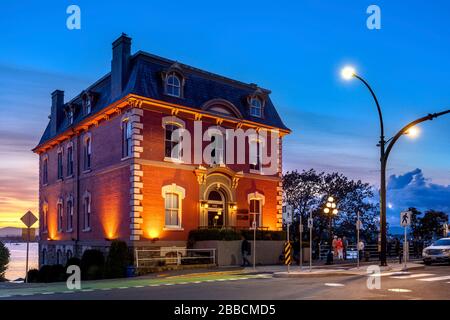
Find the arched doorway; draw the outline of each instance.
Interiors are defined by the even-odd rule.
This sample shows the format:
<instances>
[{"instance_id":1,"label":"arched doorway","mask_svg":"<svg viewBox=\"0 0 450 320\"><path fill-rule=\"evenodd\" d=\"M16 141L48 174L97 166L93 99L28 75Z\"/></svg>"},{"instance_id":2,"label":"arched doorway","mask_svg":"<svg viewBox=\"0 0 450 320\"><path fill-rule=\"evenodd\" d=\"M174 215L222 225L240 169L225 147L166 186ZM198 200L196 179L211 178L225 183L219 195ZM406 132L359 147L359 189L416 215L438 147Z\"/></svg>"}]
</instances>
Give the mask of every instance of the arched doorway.
<instances>
[{"instance_id":1,"label":"arched doorway","mask_svg":"<svg viewBox=\"0 0 450 320\"><path fill-rule=\"evenodd\" d=\"M227 215L226 196L224 192L219 189L215 190L211 190L208 195L207 201L208 205L208 210L207 214L208 226L210 228L221 228L227 225Z\"/></svg>"}]
</instances>

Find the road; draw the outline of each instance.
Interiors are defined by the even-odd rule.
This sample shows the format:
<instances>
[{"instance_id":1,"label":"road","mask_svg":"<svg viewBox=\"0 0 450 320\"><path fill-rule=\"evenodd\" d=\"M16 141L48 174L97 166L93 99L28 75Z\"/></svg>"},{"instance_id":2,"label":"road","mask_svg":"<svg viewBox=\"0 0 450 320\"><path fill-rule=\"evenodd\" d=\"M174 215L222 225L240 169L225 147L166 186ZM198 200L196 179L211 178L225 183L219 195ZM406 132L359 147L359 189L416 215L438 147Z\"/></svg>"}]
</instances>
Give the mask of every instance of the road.
<instances>
[{"instance_id":1,"label":"road","mask_svg":"<svg viewBox=\"0 0 450 320\"><path fill-rule=\"evenodd\" d=\"M254 299L258 300L325 299L374 299L393 300L450 299L450 265L434 265L404 273L393 274L385 271L379 278L381 282L381 289L367 289L368 276L362 275L345 275L321 277L283 278L275 278L269 273L246 274L239 270L220 272L200 272L177 275L170 274L149 278L139 278L116 280L111 280L83 283L81 290L71 291L61 284L38 285L27 289L0 290L0 299L46 299L82 299L93 300L97 299L168 300L223 300Z\"/></svg>"}]
</instances>

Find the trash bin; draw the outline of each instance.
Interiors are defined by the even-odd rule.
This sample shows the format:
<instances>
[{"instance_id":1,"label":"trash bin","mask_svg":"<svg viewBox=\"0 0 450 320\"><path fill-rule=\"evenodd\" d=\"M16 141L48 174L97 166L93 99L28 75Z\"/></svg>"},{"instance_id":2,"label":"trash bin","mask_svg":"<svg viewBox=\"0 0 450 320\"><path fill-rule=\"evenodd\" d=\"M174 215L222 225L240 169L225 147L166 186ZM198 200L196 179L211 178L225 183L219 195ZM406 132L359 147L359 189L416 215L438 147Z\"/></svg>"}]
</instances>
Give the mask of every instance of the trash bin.
<instances>
[{"instance_id":1,"label":"trash bin","mask_svg":"<svg viewBox=\"0 0 450 320\"><path fill-rule=\"evenodd\" d=\"M132 277L136 276L136 268L133 266L128 266L126 270L126 275L127 279L128 277Z\"/></svg>"}]
</instances>

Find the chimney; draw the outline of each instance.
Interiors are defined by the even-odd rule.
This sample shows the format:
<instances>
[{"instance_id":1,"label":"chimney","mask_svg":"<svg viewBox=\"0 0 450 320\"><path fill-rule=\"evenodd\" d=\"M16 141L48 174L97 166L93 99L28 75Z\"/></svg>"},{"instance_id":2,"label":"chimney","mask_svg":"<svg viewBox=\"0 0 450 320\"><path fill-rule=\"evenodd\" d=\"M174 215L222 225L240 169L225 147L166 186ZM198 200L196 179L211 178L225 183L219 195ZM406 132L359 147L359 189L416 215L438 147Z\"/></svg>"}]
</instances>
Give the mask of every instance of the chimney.
<instances>
[{"instance_id":1,"label":"chimney","mask_svg":"<svg viewBox=\"0 0 450 320\"><path fill-rule=\"evenodd\" d=\"M124 33L117 39L113 42L112 47L111 77L111 97L113 100L120 97L128 79L129 65L131 50L131 38Z\"/></svg>"},{"instance_id":2,"label":"chimney","mask_svg":"<svg viewBox=\"0 0 450 320\"><path fill-rule=\"evenodd\" d=\"M50 119L51 127L51 134L54 135L57 133L58 125L62 122L64 114L63 110L64 104L64 91L58 90L56 90L51 94L52 98L51 115Z\"/></svg>"}]
</instances>

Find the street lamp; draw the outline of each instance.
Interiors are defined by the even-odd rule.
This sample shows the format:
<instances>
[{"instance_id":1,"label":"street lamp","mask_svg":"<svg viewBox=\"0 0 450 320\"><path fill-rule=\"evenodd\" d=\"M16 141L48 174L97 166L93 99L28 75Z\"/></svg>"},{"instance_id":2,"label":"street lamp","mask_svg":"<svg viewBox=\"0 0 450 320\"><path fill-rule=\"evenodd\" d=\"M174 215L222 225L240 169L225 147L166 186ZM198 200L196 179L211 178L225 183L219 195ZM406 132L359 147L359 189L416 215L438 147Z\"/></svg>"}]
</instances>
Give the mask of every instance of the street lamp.
<instances>
[{"instance_id":1,"label":"street lamp","mask_svg":"<svg viewBox=\"0 0 450 320\"><path fill-rule=\"evenodd\" d=\"M387 266L386 256L387 242L386 217L386 170L388 157L392 148L401 136L405 134L411 137L417 136L419 132L416 125L422 122L436 118L445 114L450 113L450 109L442 112L430 114L411 122L398 131L396 135L386 141L384 134L384 126L382 112L377 98L374 92L366 80L358 75L353 67L347 66L341 70L341 76L346 80L351 80L352 78L356 78L364 84L370 92L376 105L378 112L380 124L380 140L377 146L380 148L380 164L381 168L380 173L380 229L381 237L380 266Z\"/></svg>"},{"instance_id":2,"label":"street lamp","mask_svg":"<svg viewBox=\"0 0 450 320\"><path fill-rule=\"evenodd\" d=\"M336 207L335 199L332 196L328 197L327 201L323 210L325 214L329 215L329 234L330 238L329 243L329 251L327 255L327 260L326 264L328 265L333 264L333 260L332 243L333 239L332 230L332 224L333 216L337 215L338 214L338 210Z\"/></svg>"}]
</instances>

